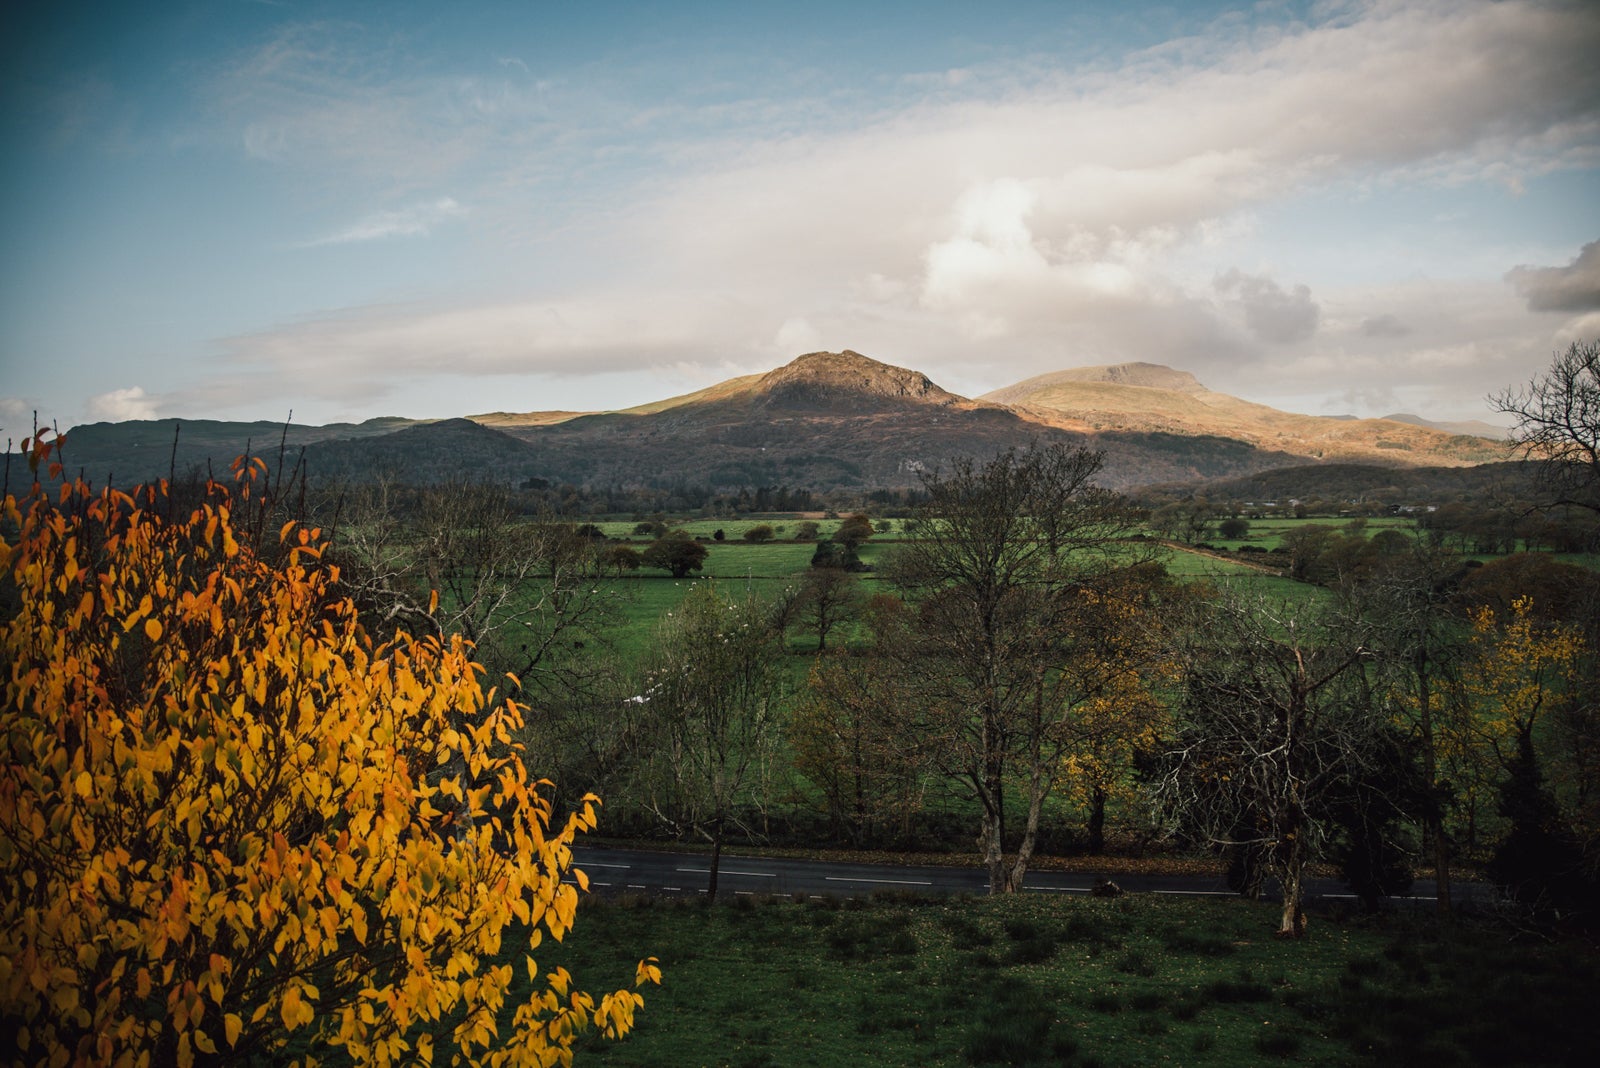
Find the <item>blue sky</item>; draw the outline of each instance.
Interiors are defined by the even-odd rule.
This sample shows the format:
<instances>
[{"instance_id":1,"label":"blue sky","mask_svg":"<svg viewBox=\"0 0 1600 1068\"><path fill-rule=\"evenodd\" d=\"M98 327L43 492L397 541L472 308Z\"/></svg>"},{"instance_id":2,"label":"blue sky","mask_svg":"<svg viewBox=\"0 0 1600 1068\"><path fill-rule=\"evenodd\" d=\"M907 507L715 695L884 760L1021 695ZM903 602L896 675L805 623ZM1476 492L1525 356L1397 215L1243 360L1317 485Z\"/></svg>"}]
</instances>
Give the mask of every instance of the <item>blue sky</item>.
<instances>
[{"instance_id":1,"label":"blue sky","mask_svg":"<svg viewBox=\"0 0 1600 1068\"><path fill-rule=\"evenodd\" d=\"M1485 394L1528 379L1570 342L1600 335L1600 8L1580 2L1478 2L826 4L299 3L216 0L195 3L10 5L0 22L0 434L22 437L34 410L61 423L163 416L329 421L631 406L779 365L806 351L847 348L918 370L969 396L1058 368L1146 359L1191 371L1211 388L1311 414L1486 416Z\"/></svg>"}]
</instances>

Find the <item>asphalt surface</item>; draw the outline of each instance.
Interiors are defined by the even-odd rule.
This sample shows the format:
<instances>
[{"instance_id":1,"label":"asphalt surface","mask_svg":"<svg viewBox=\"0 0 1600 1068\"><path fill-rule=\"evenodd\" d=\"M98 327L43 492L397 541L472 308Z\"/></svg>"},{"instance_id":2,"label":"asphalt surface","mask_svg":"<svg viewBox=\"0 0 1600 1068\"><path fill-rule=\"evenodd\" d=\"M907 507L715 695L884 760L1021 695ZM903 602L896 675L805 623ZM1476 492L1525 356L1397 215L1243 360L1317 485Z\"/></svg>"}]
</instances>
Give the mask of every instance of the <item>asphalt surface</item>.
<instances>
[{"instance_id":1,"label":"asphalt surface","mask_svg":"<svg viewBox=\"0 0 1600 1068\"><path fill-rule=\"evenodd\" d=\"M980 867L900 866L725 855L720 866L718 895L811 896L830 894L837 897L869 895L875 891L900 891L924 894L987 893L987 875ZM676 895L705 894L709 879L709 856L702 854L582 846L574 850L576 864L589 878L592 892L603 894L642 893ZM1219 872L1215 877L1194 876L1119 874L1109 876L1124 892L1192 896L1234 896ZM1101 876L1083 872L1035 871L1025 876L1023 892L1048 894L1089 894ZM1342 880L1312 879L1305 890L1308 901L1355 900ZM1458 902L1488 901L1488 889L1477 883L1452 883L1453 898ZM1409 897L1396 899L1430 907L1436 899L1433 881L1418 879Z\"/></svg>"}]
</instances>

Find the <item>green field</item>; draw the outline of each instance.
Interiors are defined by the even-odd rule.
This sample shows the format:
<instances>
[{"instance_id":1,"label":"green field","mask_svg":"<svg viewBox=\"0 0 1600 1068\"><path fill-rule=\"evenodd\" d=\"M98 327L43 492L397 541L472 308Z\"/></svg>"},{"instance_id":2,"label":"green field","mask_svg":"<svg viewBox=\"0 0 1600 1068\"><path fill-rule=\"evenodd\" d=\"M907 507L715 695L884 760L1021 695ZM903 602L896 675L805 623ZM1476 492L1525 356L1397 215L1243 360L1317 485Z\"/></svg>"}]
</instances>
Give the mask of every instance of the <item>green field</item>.
<instances>
[{"instance_id":1,"label":"green field","mask_svg":"<svg viewBox=\"0 0 1600 1068\"><path fill-rule=\"evenodd\" d=\"M1592 1012L1600 987L1600 965L1582 949L1508 939L1505 932L1413 914L1334 921L1318 915L1300 943L1273 939L1277 907L1238 899L1180 900L1133 894L1116 898L1017 896L988 898L759 902L743 897L711 909L683 900L585 901L571 939L539 951L540 965L563 964L592 989L622 982L639 956L657 956L665 973L661 988L648 990L636 1032L624 1041L584 1051L580 1062L621 1066L952 1066L974 1064L1226 1065L1261 1064L1580 1064L1592 1053Z\"/></svg>"}]
</instances>

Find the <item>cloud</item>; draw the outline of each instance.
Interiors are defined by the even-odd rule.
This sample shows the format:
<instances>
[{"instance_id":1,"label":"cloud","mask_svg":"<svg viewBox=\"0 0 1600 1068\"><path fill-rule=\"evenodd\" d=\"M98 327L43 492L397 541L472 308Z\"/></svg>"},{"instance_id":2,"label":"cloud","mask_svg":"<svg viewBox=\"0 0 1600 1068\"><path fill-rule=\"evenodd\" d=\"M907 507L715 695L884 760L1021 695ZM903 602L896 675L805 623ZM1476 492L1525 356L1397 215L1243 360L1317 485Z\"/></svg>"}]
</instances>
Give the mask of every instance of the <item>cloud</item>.
<instances>
[{"instance_id":1,"label":"cloud","mask_svg":"<svg viewBox=\"0 0 1600 1068\"><path fill-rule=\"evenodd\" d=\"M157 398L148 395L141 386L114 390L89 397L85 403L87 416L90 421L116 422L130 420L141 420L157 418Z\"/></svg>"},{"instance_id":2,"label":"cloud","mask_svg":"<svg viewBox=\"0 0 1600 1068\"><path fill-rule=\"evenodd\" d=\"M1518 266L1507 273L1506 278L1526 300L1530 311L1588 312L1600 310L1600 240L1585 245L1573 262L1564 267L1548 267Z\"/></svg>"},{"instance_id":3,"label":"cloud","mask_svg":"<svg viewBox=\"0 0 1600 1068\"><path fill-rule=\"evenodd\" d=\"M19 442L22 438L31 436L33 432L33 422L39 407L38 403L28 398L18 397L0 397L0 434L13 442Z\"/></svg>"},{"instance_id":4,"label":"cloud","mask_svg":"<svg viewBox=\"0 0 1600 1068\"><path fill-rule=\"evenodd\" d=\"M337 232L305 243L302 247L313 247L363 242L398 237L427 236L436 225L448 220L464 217L468 212L452 197L444 197L430 202L417 204L398 210L376 212L367 216L353 225Z\"/></svg>"},{"instance_id":5,"label":"cloud","mask_svg":"<svg viewBox=\"0 0 1600 1068\"><path fill-rule=\"evenodd\" d=\"M1285 345L1307 340L1315 334L1320 317L1320 307L1311 298L1310 288L1302 284L1287 291L1267 277L1246 275L1234 268L1215 279L1214 288L1236 308L1240 310L1251 333L1259 340L1270 344Z\"/></svg>"},{"instance_id":6,"label":"cloud","mask_svg":"<svg viewBox=\"0 0 1600 1068\"><path fill-rule=\"evenodd\" d=\"M521 296L438 305L372 305L237 335L222 344L234 371L290 380L328 396L363 396L435 374L596 374L656 366L764 369L776 348L850 347L925 369L953 388L980 391L1060 366L1141 359L1181 366L1208 379L1268 368L1288 386L1361 372L1422 383L1449 353L1486 379L1494 355L1538 349L1515 302L1488 299L1476 282L1426 287L1426 299L1339 291L1284 258L1241 251L1258 219L1308 193L1515 181L1599 160L1600 16L1584 4L1337 1L1313 6L1314 21L1269 28L1220 21L1205 34L1095 68L964 69L962 78L906 83L909 105L852 113L815 94L772 92L698 111L680 100L628 99L626 85L536 86L513 65L496 65L501 76L422 77L393 59L350 69L337 26L286 34L231 71L221 105L253 154L278 164L416 190L477 167L476 185L449 184L489 229L534 235L567 272L557 286L530 284ZM369 217L322 242L369 240L425 231L452 216L424 202ZM1480 348L1424 301L1458 310L1480 330ZM546 229L550 190L566 190L578 207ZM1262 262L1314 283L1287 284L1231 265Z\"/></svg>"},{"instance_id":7,"label":"cloud","mask_svg":"<svg viewBox=\"0 0 1600 1068\"><path fill-rule=\"evenodd\" d=\"M1361 320L1359 328L1362 335L1371 338L1401 338L1412 334L1412 329L1395 314L1385 313Z\"/></svg>"}]
</instances>

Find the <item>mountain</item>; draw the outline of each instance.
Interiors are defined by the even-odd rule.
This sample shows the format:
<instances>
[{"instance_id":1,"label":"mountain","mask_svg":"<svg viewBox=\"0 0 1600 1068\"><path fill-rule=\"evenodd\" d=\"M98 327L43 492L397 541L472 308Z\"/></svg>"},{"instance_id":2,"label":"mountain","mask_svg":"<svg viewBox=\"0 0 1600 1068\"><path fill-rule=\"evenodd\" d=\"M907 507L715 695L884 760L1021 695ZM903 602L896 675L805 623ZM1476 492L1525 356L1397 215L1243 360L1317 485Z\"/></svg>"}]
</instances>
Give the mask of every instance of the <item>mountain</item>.
<instances>
[{"instance_id":1,"label":"mountain","mask_svg":"<svg viewBox=\"0 0 1600 1068\"><path fill-rule=\"evenodd\" d=\"M1420 422L1311 416L1289 413L1207 389L1187 373L1152 364L1134 363L1078 369L1039 376L984 395L983 400L1007 404L1027 416L1060 428L1090 433L1133 432L1220 436L1309 459L1366 462L1388 465L1456 465L1492 462L1506 458L1502 443L1485 437L1455 433Z\"/></svg>"},{"instance_id":2,"label":"mountain","mask_svg":"<svg viewBox=\"0 0 1600 1068\"><path fill-rule=\"evenodd\" d=\"M1386 420L1437 429L1451 434L1474 436L1497 441L1509 440L1507 429L1479 420L1445 422L1433 421L1416 415L1404 413L1397 413L1381 417Z\"/></svg>"},{"instance_id":3,"label":"mountain","mask_svg":"<svg viewBox=\"0 0 1600 1068\"><path fill-rule=\"evenodd\" d=\"M164 419L81 424L70 428L60 457L68 473L83 473L92 483L124 486L169 476L184 477L192 473L225 475L233 458L248 453L273 459L282 448L291 461L303 446L330 440L354 441L384 436L428 422L397 417L378 417L357 424L336 423L319 426L292 423Z\"/></svg>"},{"instance_id":4,"label":"mountain","mask_svg":"<svg viewBox=\"0 0 1600 1068\"><path fill-rule=\"evenodd\" d=\"M1501 444L1400 421L1340 419L1295 415L1208 390L1187 372L1145 362L1082 368L1032 378L974 400L948 392L924 374L848 351L808 353L766 373L737 377L682 396L612 412L499 412L430 422L391 418L322 426L183 421L173 462L174 420L92 424L69 432L67 469L122 484L210 466L219 475L246 446L270 459L282 446L292 459L303 447L311 477L373 478L383 476L416 481L475 478L614 486L804 487L819 491L917 486L923 473L947 467L960 456L986 457L1032 441L1087 445L1105 452L1101 484L1115 488L1245 475L1310 462L1357 460L1391 467L1465 464L1505 458Z\"/></svg>"}]
</instances>

